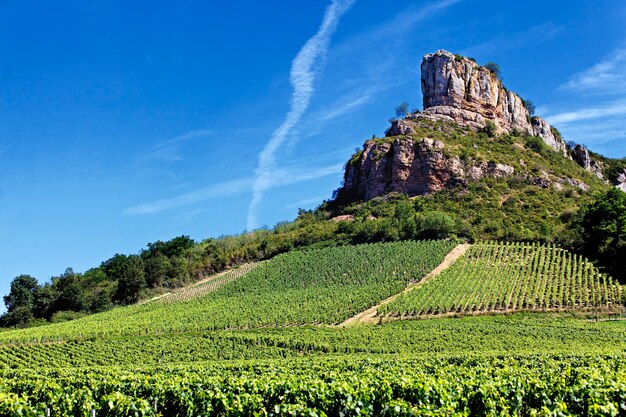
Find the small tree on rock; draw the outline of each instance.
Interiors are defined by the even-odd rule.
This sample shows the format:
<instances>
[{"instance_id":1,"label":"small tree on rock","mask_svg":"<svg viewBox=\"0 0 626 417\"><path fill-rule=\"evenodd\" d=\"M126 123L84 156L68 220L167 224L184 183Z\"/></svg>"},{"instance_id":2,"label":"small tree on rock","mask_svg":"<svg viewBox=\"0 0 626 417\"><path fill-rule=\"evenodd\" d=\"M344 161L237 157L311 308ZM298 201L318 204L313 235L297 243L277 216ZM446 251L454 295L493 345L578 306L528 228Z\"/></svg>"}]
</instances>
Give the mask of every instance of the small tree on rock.
<instances>
[{"instance_id":1,"label":"small tree on rock","mask_svg":"<svg viewBox=\"0 0 626 417\"><path fill-rule=\"evenodd\" d=\"M409 104L405 101L399 105L394 108L396 118L403 118L409 115Z\"/></svg>"},{"instance_id":2,"label":"small tree on rock","mask_svg":"<svg viewBox=\"0 0 626 417\"><path fill-rule=\"evenodd\" d=\"M531 100L523 99L523 104L531 116L535 115L535 106L533 102Z\"/></svg>"},{"instance_id":3,"label":"small tree on rock","mask_svg":"<svg viewBox=\"0 0 626 417\"><path fill-rule=\"evenodd\" d=\"M500 66L496 63L492 61L488 61L484 66L484 67L493 73L498 80L502 80L501 75L501 71Z\"/></svg>"}]
</instances>

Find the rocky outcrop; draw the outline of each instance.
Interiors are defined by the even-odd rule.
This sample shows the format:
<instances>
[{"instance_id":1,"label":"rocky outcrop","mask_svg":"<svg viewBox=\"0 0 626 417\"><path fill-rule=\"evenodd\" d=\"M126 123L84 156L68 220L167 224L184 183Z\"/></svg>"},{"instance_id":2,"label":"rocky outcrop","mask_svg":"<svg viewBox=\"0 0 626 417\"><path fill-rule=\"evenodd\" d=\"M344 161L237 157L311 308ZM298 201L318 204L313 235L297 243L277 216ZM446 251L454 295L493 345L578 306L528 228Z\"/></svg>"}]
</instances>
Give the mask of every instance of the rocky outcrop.
<instances>
[{"instance_id":1,"label":"rocky outcrop","mask_svg":"<svg viewBox=\"0 0 626 417\"><path fill-rule=\"evenodd\" d=\"M450 119L461 125L465 125L479 128L483 127L488 120L492 121L500 131L510 132L514 129L525 132L532 133L529 113L524 106L522 99L514 93L505 89L503 85L493 72L469 59L440 50L432 54L428 54L424 56L421 66L421 84L422 88L424 113L431 116Z\"/></svg>"},{"instance_id":2,"label":"rocky outcrop","mask_svg":"<svg viewBox=\"0 0 626 417\"><path fill-rule=\"evenodd\" d=\"M617 188L625 192L626 192L626 170L623 171L625 172L620 173L617 177L615 185Z\"/></svg>"},{"instance_id":3,"label":"rocky outcrop","mask_svg":"<svg viewBox=\"0 0 626 417\"><path fill-rule=\"evenodd\" d=\"M468 126L475 129L482 129L488 121L494 123L497 133L508 133L514 130L541 137L547 145L556 151L565 155L567 147L563 140L555 135L546 121L539 117L531 118L521 98L513 92L506 89L502 83L492 71L479 65L472 60L443 50L425 55L421 65L421 84L423 96L424 116L434 120L450 120L462 126Z\"/></svg>"},{"instance_id":4,"label":"rocky outcrop","mask_svg":"<svg viewBox=\"0 0 626 417\"><path fill-rule=\"evenodd\" d=\"M386 133L386 136L413 135L415 131L413 123L403 119L393 119L390 127Z\"/></svg>"},{"instance_id":5,"label":"rocky outcrop","mask_svg":"<svg viewBox=\"0 0 626 417\"><path fill-rule=\"evenodd\" d=\"M599 179L604 179L603 170L601 165L596 161L592 159L587 148L583 146L578 144L572 149L571 153L573 160L586 170L594 173Z\"/></svg>"},{"instance_id":6,"label":"rocky outcrop","mask_svg":"<svg viewBox=\"0 0 626 417\"><path fill-rule=\"evenodd\" d=\"M466 185L469 180L476 180L487 177L507 177L514 173L513 167L492 162L469 165L457 157L449 157L445 155L443 142L426 138L417 142L411 137L404 138L398 137L393 142L376 140L366 142L362 153L359 159L347 167L344 179L344 193L349 193L352 198L368 200L392 192L404 193L410 196L430 194L458 184Z\"/></svg>"},{"instance_id":7,"label":"rocky outcrop","mask_svg":"<svg viewBox=\"0 0 626 417\"><path fill-rule=\"evenodd\" d=\"M554 150L562 154L567 157L569 156L568 151L568 147L560 136L556 134L551 126L542 118L534 115L531 119L532 133L534 136L538 136L542 138L545 143Z\"/></svg>"},{"instance_id":8,"label":"rocky outcrop","mask_svg":"<svg viewBox=\"0 0 626 417\"><path fill-rule=\"evenodd\" d=\"M480 181L486 178L504 178L511 184L527 184L546 189L564 190L574 187L582 191L590 191L590 186L582 180L555 173L547 167L527 169L523 160L517 162L509 157L501 159L515 166L498 163L498 152L504 152L500 144L495 143L497 150L493 155L490 150L469 152L459 149L460 143L453 138L463 133L456 125L482 131L491 121L495 128L495 133L523 133L539 137L554 151L575 162L601 179L605 179L603 162L595 161L585 147L579 145L571 150L564 142L559 132L540 117L531 117L521 98L505 88L499 79L488 69L477 64L473 60L440 50L432 54L425 55L421 67L421 80L424 110L393 121L384 138L367 141L362 150L347 164L344 176L344 185L337 196L342 201L368 200L392 192L402 193L411 196L431 194L454 186L466 186L473 181ZM617 186L626 192L626 170L617 180ZM451 139L450 149L445 149L444 142L432 138L446 138L449 134ZM489 141L497 142L500 138L492 135ZM454 123L433 123L433 121L450 121ZM525 146L518 142L510 146Z\"/></svg>"}]
</instances>

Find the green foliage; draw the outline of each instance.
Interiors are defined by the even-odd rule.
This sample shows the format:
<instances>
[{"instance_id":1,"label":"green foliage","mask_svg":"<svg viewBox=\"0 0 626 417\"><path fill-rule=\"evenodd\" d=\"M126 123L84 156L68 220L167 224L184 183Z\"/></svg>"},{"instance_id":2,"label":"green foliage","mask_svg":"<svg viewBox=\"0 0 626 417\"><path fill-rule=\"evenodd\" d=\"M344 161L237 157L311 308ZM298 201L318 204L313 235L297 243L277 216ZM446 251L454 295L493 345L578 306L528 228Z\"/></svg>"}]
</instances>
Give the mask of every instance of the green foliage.
<instances>
[{"instance_id":1,"label":"green foliage","mask_svg":"<svg viewBox=\"0 0 626 417\"><path fill-rule=\"evenodd\" d=\"M36 278L28 275L21 275L14 278L10 285L10 291L8 295L4 296L4 302L8 312L2 316L1 321L4 326L22 326L28 323L33 317L33 309L35 297L34 297L39 285Z\"/></svg>"},{"instance_id":2,"label":"green foliage","mask_svg":"<svg viewBox=\"0 0 626 417\"><path fill-rule=\"evenodd\" d=\"M133 304L138 301L140 292L146 285L143 263L142 259L138 256L128 256L118 255L115 265L115 275L112 276L116 278L118 283L116 291L113 297L113 300L123 305ZM111 276L112 272L106 274Z\"/></svg>"},{"instance_id":3,"label":"green foliage","mask_svg":"<svg viewBox=\"0 0 626 417\"><path fill-rule=\"evenodd\" d=\"M450 237L456 233L456 226L455 222L451 216L443 212L436 211L424 212L419 217L419 234L422 238L429 239L442 239Z\"/></svg>"},{"instance_id":4,"label":"green foliage","mask_svg":"<svg viewBox=\"0 0 626 417\"><path fill-rule=\"evenodd\" d=\"M593 258L599 260L614 274L621 279L626 279L623 266L626 258L626 193L616 188L612 188L606 193L602 195L593 203L585 207L582 213L581 225L583 233L584 245L584 251Z\"/></svg>"},{"instance_id":5,"label":"green foliage","mask_svg":"<svg viewBox=\"0 0 626 417\"><path fill-rule=\"evenodd\" d=\"M531 100L526 99L522 99L522 102L524 106L531 116L535 115L535 112L536 108L534 104Z\"/></svg>"},{"instance_id":6,"label":"green foliage","mask_svg":"<svg viewBox=\"0 0 626 417\"><path fill-rule=\"evenodd\" d=\"M451 313L489 312L542 309L579 309L600 307L607 311L612 305L614 309L623 304L622 288L609 277L600 273L593 265L579 256L552 246L517 243L511 244L481 243L473 246L466 255L456 261L454 265L420 287L402 295L380 310L380 314L409 315L421 315Z\"/></svg>"},{"instance_id":7,"label":"green foliage","mask_svg":"<svg viewBox=\"0 0 626 417\"><path fill-rule=\"evenodd\" d=\"M116 368L83 371L72 369L5 372L1 382L0 410L3 415L41 416L48 407L55 416L88 416L91 410L102 416L235 416L250 415L347 416L386 416L499 415L575 415L586 416L619 415L625 404L626 390L626 359L623 355L590 357L537 355L530 357L437 357L417 360L409 357L396 357L376 359L353 357L328 358L304 362L295 360L279 362L216 364L200 366L184 366L168 369L145 369L121 370Z\"/></svg>"},{"instance_id":8,"label":"green foliage","mask_svg":"<svg viewBox=\"0 0 626 417\"><path fill-rule=\"evenodd\" d=\"M498 80L502 80L500 66L496 63L492 61L488 61L483 67L489 70Z\"/></svg>"},{"instance_id":9,"label":"green foliage","mask_svg":"<svg viewBox=\"0 0 626 417\"><path fill-rule=\"evenodd\" d=\"M410 114L409 111L409 104L405 101L399 105L394 108L395 116L397 118L403 118Z\"/></svg>"},{"instance_id":10,"label":"green foliage","mask_svg":"<svg viewBox=\"0 0 626 417\"><path fill-rule=\"evenodd\" d=\"M543 139L537 136L525 136L525 144L526 148L533 151L545 156L548 152L552 152L552 150L548 148Z\"/></svg>"},{"instance_id":11,"label":"green foliage","mask_svg":"<svg viewBox=\"0 0 626 417\"><path fill-rule=\"evenodd\" d=\"M481 132L485 133L488 137L494 137L496 134L497 128L495 124L490 120L486 120L485 124L481 130Z\"/></svg>"},{"instance_id":12,"label":"green foliage","mask_svg":"<svg viewBox=\"0 0 626 417\"><path fill-rule=\"evenodd\" d=\"M20 275L13 279L10 285L10 291L8 295L4 296L4 302L6 307L9 312L16 308L21 307L32 308L34 300L34 294L39 285L35 277L27 275Z\"/></svg>"}]
</instances>

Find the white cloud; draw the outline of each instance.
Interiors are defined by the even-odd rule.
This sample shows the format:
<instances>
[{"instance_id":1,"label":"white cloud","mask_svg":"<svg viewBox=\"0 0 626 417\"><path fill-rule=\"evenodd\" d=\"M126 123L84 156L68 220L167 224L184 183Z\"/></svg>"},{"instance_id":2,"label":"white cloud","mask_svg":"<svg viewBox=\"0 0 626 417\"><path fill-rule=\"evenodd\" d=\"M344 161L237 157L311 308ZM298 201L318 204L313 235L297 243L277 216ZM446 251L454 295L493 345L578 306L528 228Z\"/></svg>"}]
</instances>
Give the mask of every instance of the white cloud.
<instances>
[{"instance_id":1,"label":"white cloud","mask_svg":"<svg viewBox=\"0 0 626 417\"><path fill-rule=\"evenodd\" d=\"M253 195L248 211L247 228L251 230L257 227L257 211L262 201L264 192L273 186L275 163L275 155L280 146L286 141L290 132L297 124L308 107L314 90L314 81L317 74L316 64L324 57L327 52L329 41L339 22L340 17L352 6L355 0L334 0L327 8L321 25L315 35L308 40L300 50L292 62L290 74L291 83L294 90L291 101L291 108L284 121L272 134L268 142L259 155L256 176L253 186Z\"/></svg>"},{"instance_id":2,"label":"white cloud","mask_svg":"<svg viewBox=\"0 0 626 417\"><path fill-rule=\"evenodd\" d=\"M305 208L312 205L317 205L321 203L326 197L322 196L317 196L315 197L309 198L297 201L293 203L288 204L283 207L288 210L289 210L297 208Z\"/></svg>"},{"instance_id":3,"label":"white cloud","mask_svg":"<svg viewBox=\"0 0 626 417\"><path fill-rule=\"evenodd\" d=\"M140 158L140 162L151 160L157 160L169 162L179 161L183 159L180 153L180 149L181 145L191 139L206 137L214 134L213 130L203 129L194 130L159 143L151 148Z\"/></svg>"},{"instance_id":4,"label":"white cloud","mask_svg":"<svg viewBox=\"0 0 626 417\"><path fill-rule=\"evenodd\" d=\"M626 116L626 101L620 100L585 108L581 108L574 110L546 116L545 119L551 124L569 124L586 120L601 119L618 116Z\"/></svg>"},{"instance_id":5,"label":"white cloud","mask_svg":"<svg viewBox=\"0 0 626 417\"><path fill-rule=\"evenodd\" d=\"M245 177L219 183L170 198L161 199L127 208L123 211L123 215L142 215L157 214L169 210L177 208L197 204L206 201L235 195L247 192L253 189L254 177ZM335 175L339 173L343 170L343 166L338 164L319 167L291 167L273 170L268 181L269 185L267 189L282 187L312 180L331 175Z\"/></svg>"},{"instance_id":6,"label":"white cloud","mask_svg":"<svg viewBox=\"0 0 626 417\"><path fill-rule=\"evenodd\" d=\"M578 92L589 92L601 94L618 94L626 92L626 49L618 49L609 57L594 65L586 70L574 75L565 83L560 88L560 90Z\"/></svg>"},{"instance_id":7,"label":"white cloud","mask_svg":"<svg viewBox=\"0 0 626 417\"><path fill-rule=\"evenodd\" d=\"M197 203L208 200L237 194L251 189L253 179L250 177L222 182L211 186L196 190L171 198L167 198L145 203L125 209L123 215L137 215L156 214L168 210Z\"/></svg>"}]
</instances>

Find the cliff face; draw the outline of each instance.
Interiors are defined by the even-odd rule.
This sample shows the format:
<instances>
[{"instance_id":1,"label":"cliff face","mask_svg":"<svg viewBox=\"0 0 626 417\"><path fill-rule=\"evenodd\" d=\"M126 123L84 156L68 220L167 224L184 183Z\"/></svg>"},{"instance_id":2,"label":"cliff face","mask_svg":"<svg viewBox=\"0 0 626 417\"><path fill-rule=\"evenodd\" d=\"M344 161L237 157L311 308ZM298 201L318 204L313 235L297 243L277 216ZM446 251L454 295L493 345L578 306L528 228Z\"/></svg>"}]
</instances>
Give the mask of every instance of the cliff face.
<instances>
[{"instance_id":1,"label":"cliff face","mask_svg":"<svg viewBox=\"0 0 626 417\"><path fill-rule=\"evenodd\" d=\"M548 172L543 168L528 169L524 161L515 161L510 158L501 158L511 162L502 163L489 149L480 154L484 159L462 156L465 152L459 152L459 145L452 145L455 151L451 152L443 141L434 139L444 137L434 132L442 127L435 123L439 121L454 122L447 125L464 127L476 132L484 129L489 121L495 125L496 134L519 132L539 137L548 147L593 173L600 179L604 179L602 165L591 158L586 148L578 146L572 150L565 144L559 133L540 117L531 117L521 98L505 88L501 82L489 69L479 66L472 60L440 50L432 54L425 55L421 67L421 82L424 110L403 119L394 120L386 134L386 138L367 141L362 149L346 167L343 187L340 192L341 198L346 201L361 199L368 200L394 191L412 196L429 194L454 186L490 177L494 178L511 177L544 188L554 187L558 191L569 185L588 192L589 186L584 181ZM467 130L463 131L453 127L450 135L468 135ZM626 188L626 171L619 186ZM498 136L491 140L497 142Z\"/></svg>"},{"instance_id":2,"label":"cliff face","mask_svg":"<svg viewBox=\"0 0 626 417\"><path fill-rule=\"evenodd\" d=\"M423 115L434 120L450 120L460 125L480 129L489 121L494 123L499 133L508 133L514 130L541 137L546 144L558 152L566 153L566 146L562 139L555 136L546 121L539 117L531 117L522 100L517 94L506 89L498 78L487 68L480 66L470 59L441 50L425 55L421 65L421 84L423 96Z\"/></svg>"},{"instance_id":3,"label":"cliff face","mask_svg":"<svg viewBox=\"0 0 626 417\"><path fill-rule=\"evenodd\" d=\"M502 84L491 71L478 65L473 61L467 58L454 55L446 51L440 50L432 54L428 54L424 56L421 66L421 84L423 95L424 114L430 115L434 118L449 119L461 125L482 128L487 120L493 121L500 131L509 131L516 129L525 132L532 132L529 115L521 99L515 93L506 90Z\"/></svg>"},{"instance_id":4,"label":"cliff face","mask_svg":"<svg viewBox=\"0 0 626 417\"><path fill-rule=\"evenodd\" d=\"M398 138L393 143L370 141L366 142L359 163L351 165L347 168L345 179L345 189L350 190L355 196L366 200L392 192L398 192L410 195L422 195L438 191L449 185L463 181L464 171L458 158L446 158L443 152L444 146L443 142L426 139L419 143L411 139Z\"/></svg>"}]
</instances>

